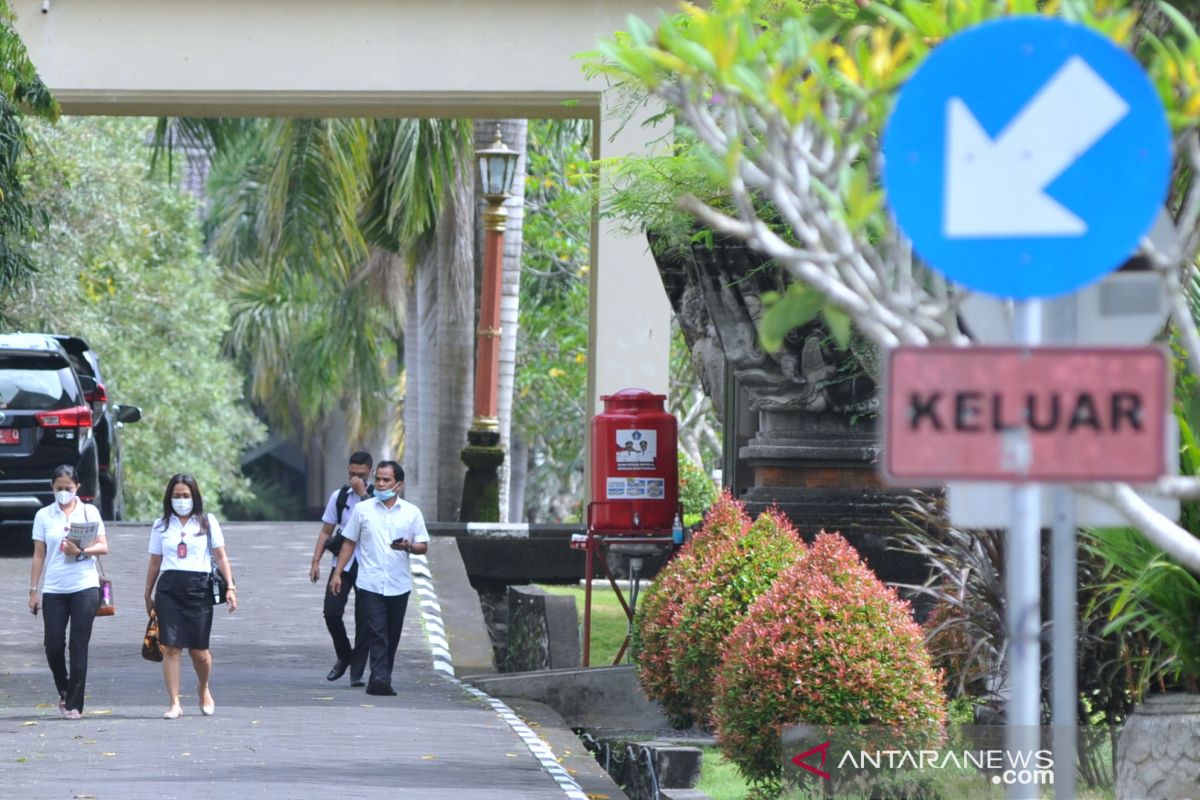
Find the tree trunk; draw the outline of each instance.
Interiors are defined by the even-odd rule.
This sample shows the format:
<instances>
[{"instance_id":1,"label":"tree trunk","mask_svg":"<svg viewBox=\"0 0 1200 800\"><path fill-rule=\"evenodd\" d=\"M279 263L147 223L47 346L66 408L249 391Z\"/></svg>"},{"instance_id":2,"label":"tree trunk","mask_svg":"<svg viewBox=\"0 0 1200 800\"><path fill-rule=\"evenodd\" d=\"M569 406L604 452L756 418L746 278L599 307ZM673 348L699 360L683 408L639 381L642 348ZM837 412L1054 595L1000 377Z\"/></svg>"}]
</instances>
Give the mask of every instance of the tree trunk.
<instances>
[{"instance_id":1,"label":"tree trunk","mask_svg":"<svg viewBox=\"0 0 1200 800\"><path fill-rule=\"evenodd\" d=\"M515 376L515 359L519 319L519 295L523 230L525 180L526 176L527 119L505 120L477 120L474 128L476 148L486 148L494 141L496 125L500 124L503 143L518 153L519 157L510 197L504 204L508 214L504 243L501 312L501 333L498 393L498 414L502 448L511 451L511 422ZM513 458L506 457L500 471L500 522L509 522L511 473ZM482 252L482 226L477 226L477 248ZM477 204L478 213L482 214L485 203L481 196Z\"/></svg>"},{"instance_id":2,"label":"tree trunk","mask_svg":"<svg viewBox=\"0 0 1200 800\"><path fill-rule=\"evenodd\" d=\"M431 235L427 244L421 247L416 266L417 319L416 324L417 359L419 380L415 386L410 384L410 393L415 389L418 396L418 414L415 429L409 431L408 438L415 446L415 457L409 460L416 468L420 488L417 499L428 521L439 520L437 503L439 478L438 455L440 372L438 348L438 261L435 241Z\"/></svg>"},{"instance_id":3,"label":"tree trunk","mask_svg":"<svg viewBox=\"0 0 1200 800\"><path fill-rule=\"evenodd\" d=\"M437 496L437 520L454 521L458 519L466 468L461 458L473 414L473 386L475 335L474 246L474 192L465 160L457 166L455 179L448 187L446 200L437 227L437 247L438 313L437 318L440 383L438 406L440 421L438 432L437 465L439 472Z\"/></svg>"},{"instance_id":4,"label":"tree trunk","mask_svg":"<svg viewBox=\"0 0 1200 800\"><path fill-rule=\"evenodd\" d=\"M410 262L405 284L404 352L405 390L403 402L404 447L399 456L406 472L406 498L420 507L429 507L423 501L421 476L417 456L419 449L417 445L417 432L419 428L420 396L418 388L421 384L419 342L420 338L419 323L419 303L417 271L420 262Z\"/></svg>"},{"instance_id":5,"label":"tree trunk","mask_svg":"<svg viewBox=\"0 0 1200 800\"><path fill-rule=\"evenodd\" d=\"M507 521L518 523L523 522L525 518L524 509L524 493L529 471L528 467L529 449L524 439L518 434L513 437L507 461L510 465L510 494Z\"/></svg>"}]
</instances>

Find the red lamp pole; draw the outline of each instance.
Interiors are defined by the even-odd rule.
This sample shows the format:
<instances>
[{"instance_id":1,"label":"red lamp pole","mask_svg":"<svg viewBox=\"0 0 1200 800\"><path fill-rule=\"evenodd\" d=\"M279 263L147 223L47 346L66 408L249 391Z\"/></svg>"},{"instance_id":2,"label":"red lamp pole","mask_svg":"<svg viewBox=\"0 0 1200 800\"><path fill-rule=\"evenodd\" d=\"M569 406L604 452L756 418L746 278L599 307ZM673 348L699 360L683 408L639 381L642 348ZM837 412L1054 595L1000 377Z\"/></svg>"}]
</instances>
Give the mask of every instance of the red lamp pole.
<instances>
[{"instance_id":1,"label":"red lamp pole","mask_svg":"<svg viewBox=\"0 0 1200 800\"><path fill-rule=\"evenodd\" d=\"M488 205L484 214L484 233L483 282L476 350L474 415L461 458L468 468L464 482L460 522L498 522L500 518L499 497L499 469L505 457L500 441L498 413L498 387L501 326L500 318L503 246L507 215L504 205L520 155L503 145L500 129L497 125L495 140L490 147L475 151L480 164L483 193Z\"/></svg>"},{"instance_id":2,"label":"red lamp pole","mask_svg":"<svg viewBox=\"0 0 1200 800\"><path fill-rule=\"evenodd\" d=\"M500 319L503 243L508 211L503 206L504 196L486 195L487 208L484 214L484 234L483 281L476 355L474 413L471 429L478 431L499 431L498 410L498 387L501 323Z\"/></svg>"}]
</instances>

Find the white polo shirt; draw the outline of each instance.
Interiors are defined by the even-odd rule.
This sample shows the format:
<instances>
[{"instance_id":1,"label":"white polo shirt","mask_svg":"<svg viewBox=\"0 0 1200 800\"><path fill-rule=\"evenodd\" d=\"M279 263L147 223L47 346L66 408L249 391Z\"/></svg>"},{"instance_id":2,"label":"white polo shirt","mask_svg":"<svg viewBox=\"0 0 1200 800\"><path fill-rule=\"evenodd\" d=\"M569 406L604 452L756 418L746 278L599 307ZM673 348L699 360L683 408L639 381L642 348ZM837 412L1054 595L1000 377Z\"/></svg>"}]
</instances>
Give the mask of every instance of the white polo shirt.
<instances>
[{"instance_id":1,"label":"white polo shirt","mask_svg":"<svg viewBox=\"0 0 1200 800\"><path fill-rule=\"evenodd\" d=\"M203 534L198 516L192 515L186 526L182 525L179 517L173 513L164 527L161 517L151 526L149 542L149 554L162 556L160 571L175 570L209 573L211 569L212 549L225 546L223 535L216 517L208 513L209 537ZM179 543L186 544L186 557L179 558Z\"/></svg>"},{"instance_id":2,"label":"white polo shirt","mask_svg":"<svg viewBox=\"0 0 1200 800\"><path fill-rule=\"evenodd\" d=\"M341 521L337 517L337 498L341 491L340 487L331 494L321 518L323 523L335 525L335 533L338 528L343 528L350 517L355 506L362 500L352 489L348 492L346 504ZM346 566L347 571L354 565L357 559L357 547ZM331 566L336 566L338 555L331 555Z\"/></svg>"},{"instance_id":3,"label":"white polo shirt","mask_svg":"<svg viewBox=\"0 0 1200 800\"><path fill-rule=\"evenodd\" d=\"M99 587L99 577L94 558L90 557L77 561L74 556L66 556L61 548L71 523L98 522L97 535L103 535L106 530L97 507L77 500L68 519L57 502L41 508L35 515L32 531L32 540L46 543L46 559L44 563L42 592L56 594L67 594L86 589Z\"/></svg>"},{"instance_id":4,"label":"white polo shirt","mask_svg":"<svg viewBox=\"0 0 1200 800\"><path fill-rule=\"evenodd\" d=\"M406 539L412 543L429 542L429 537L421 511L414 505L399 498L390 509L378 498L370 498L356 505L343 531L344 537L358 543L356 549L359 566L356 582L357 589L395 597L412 590L412 581L408 553L391 549L391 543L398 539Z\"/></svg>"}]
</instances>

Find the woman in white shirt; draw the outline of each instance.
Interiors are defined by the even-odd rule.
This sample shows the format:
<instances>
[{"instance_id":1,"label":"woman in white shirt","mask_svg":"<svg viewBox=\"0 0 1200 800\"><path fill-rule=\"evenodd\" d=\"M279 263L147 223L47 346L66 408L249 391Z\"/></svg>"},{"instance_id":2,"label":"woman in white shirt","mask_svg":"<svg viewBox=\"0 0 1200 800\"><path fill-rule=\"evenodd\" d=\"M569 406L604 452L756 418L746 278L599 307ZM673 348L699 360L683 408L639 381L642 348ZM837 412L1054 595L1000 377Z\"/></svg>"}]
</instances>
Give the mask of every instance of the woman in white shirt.
<instances>
[{"instance_id":1,"label":"woman in white shirt","mask_svg":"<svg viewBox=\"0 0 1200 800\"><path fill-rule=\"evenodd\" d=\"M60 714L69 719L80 719L83 713L89 645L92 627L99 604L99 577L93 556L106 554L108 550L104 527L98 509L76 497L80 483L76 468L63 464L54 470L52 480L55 502L39 510L35 516L32 534L34 546L28 605L32 614L43 611L45 653L59 695L58 706ZM72 524L96 523L95 540L81 549L68 535ZM67 627L70 623L69 670L68 668ZM39 582L43 580L40 601L38 595Z\"/></svg>"},{"instance_id":2,"label":"woman in white shirt","mask_svg":"<svg viewBox=\"0 0 1200 800\"><path fill-rule=\"evenodd\" d=\"M147 612L158 617L159 638L163 651L163 672L170 703L163 719L176 719L183 715L180 700L180 660L182 649L187 648L197 675L199 708L208 717L215 713L215 703L209 687L211 664L209 644L213 613L213 600L209 577L213 561L228 583L227 602L231 613L237 609L236 589L220 526L214 515L205 513L199 488L192 475L176 474L168 482L163 501L163 516L151 526L145 597Z\"/></svg>"}]
</instances>

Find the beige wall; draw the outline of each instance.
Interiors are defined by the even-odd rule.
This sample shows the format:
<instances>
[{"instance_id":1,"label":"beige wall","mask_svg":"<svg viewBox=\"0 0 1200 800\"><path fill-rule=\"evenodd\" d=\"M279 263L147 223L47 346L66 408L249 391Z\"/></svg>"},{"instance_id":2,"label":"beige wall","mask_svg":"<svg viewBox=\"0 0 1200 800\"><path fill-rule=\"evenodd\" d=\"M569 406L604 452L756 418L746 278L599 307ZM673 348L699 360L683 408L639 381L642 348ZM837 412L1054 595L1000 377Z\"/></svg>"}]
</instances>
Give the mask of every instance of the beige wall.
<instances>
[{"instance_id":1,"label":"beige wall","mask_svg":"<svg viewBox=\"0 0 1200 800\"><path fill-rule=\"evenodd\" d=\"M41 0L13 0L18 30L40 72L68 114L153 115L201 115L587 117L599 122L599 150L604 157L642 151L647 135L636 126L624 129L611 143L600 85L586 82L574 54L594 47L598 39L622 28L630 12L650 19L673 3L644 0L336 0L51 0L48 14L41 13ZM670 309L642 238L626 238L599 224L595 236L589 386L589 413L600 395L632 385L666 392Z\"/></svg>"}]
</instances>

